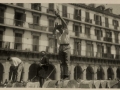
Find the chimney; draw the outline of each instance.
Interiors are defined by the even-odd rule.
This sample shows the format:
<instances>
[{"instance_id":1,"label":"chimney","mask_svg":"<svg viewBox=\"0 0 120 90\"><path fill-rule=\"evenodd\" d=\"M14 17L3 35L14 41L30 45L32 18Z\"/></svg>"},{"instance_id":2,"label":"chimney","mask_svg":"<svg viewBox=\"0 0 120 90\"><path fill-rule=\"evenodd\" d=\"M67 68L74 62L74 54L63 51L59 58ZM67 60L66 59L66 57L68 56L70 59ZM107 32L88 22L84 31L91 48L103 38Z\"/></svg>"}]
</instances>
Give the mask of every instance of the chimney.
<instances>
[{"instance_id":1,"label":"chimney","mask_svg":"<svg viewBox=\"0 0 120 90\"><path fill-rule=\"evenodd\" d=\"M106 8L105 7L104 5L100 5L96 7L98 9L102 11Z\"/></svg>"},{"instance_id":2,"label":"chimney","mask_svg":"<svg viewBox=\"0 0 120 90\"><path fill-rule=\"evenodd\" d=\"M110 13L112 13L112 8L109 8L105 9L105 12Z\"/></svg>"},{"instance_id":3,"label":"chimney","mask_svg":"<svg viewBox=\"0 0 120 90\"><path fill-rule=\"evenodd\" d=\"M95 8L95 4L90 4L87 6Z\"/></svg>"}]
</instances>

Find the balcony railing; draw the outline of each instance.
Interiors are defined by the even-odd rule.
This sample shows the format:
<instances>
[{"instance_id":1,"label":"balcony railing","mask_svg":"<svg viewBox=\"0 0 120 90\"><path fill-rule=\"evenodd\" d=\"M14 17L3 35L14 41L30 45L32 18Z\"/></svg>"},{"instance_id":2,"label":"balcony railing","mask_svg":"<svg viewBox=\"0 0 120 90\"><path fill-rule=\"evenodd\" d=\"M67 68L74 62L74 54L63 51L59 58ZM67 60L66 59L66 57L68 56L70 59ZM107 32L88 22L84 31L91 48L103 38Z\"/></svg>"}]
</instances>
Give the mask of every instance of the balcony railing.
<instances>
[{"instance_id":1,"label":"balcony railing","mask_svg":"<svg viewBox=\"0 0 120 90\"><path fill-rule=\"evenodd\" d=\"M119 43L119 39L115 39L115 43Z\"/></svg>"},{"instance_id":2,"label":"balcony railing","mask_svg":"<svg viewBox=\"0 0 120 90\"><path fill-rule=\"evenodd\" d=\"M114 30L115 28L117 31L118 27L119 26L114 26Z\"/></svg>"},{"instance_id":3,"label":"balcony railing","mask_svg":"<svg viewBox=\"0 0 120 90\"><path fill-rule=\"evenodd\" d=\"M85 22L90 23L92 23L92 19L85 18Z\"/></svg>"},{"instance_id":4,"label":"balcony railing","mask_svg":"<svg viewBox=\"0 0 120 90\"><path fill-rule=\"evenodd\" d=\"M39 24L30 24L29 22L29 28L41 30L46 31L47 27L38 25Z\"/></svg>"},{"instance_id":5,"label":"balcony railing","mask_svg":"<svg viewBox=\"0 0 120 90\"><path fill-rule=\"evenodd\" d=\"M86 56L89 57L94 57L94 52L92 51L86 51Z\"/></svg>"},{"instance_id":6,"label":"balcony railing","mask_svg":"<svg viewBox=\"0 0 120 90\"><path fill-rule=\"evenodd\" d=\"M10 49L15 50L25 51L26 52L27 51L32 52L36 51L37 52L45 51L52 54L58 54L59 50L59 48L50 46L36 45L23 43L19 43L4 41L0 41L0 49L4 50L2 49L12 50ZM83 50L71 49L71 55L81 57L85 57L100 58L115 59L120 59L120 55L116 54L104 53L98 51L98 52L91 51L85 50Z\"/></svg>"},{"instance_id":7,"label":"balcony railing","mask_svg":"<svg viewBox=\"0 0 120 90\"><path fill-rule=\"evenodd\" d=\"M110 37L104 37L104 41L111 42L112 42L112 38Z\"/></svg>"},{"instance_id":8,"label":"balcony railing","mask_svg":"<svg viewBox=\"0 0 120 90\"><path fill-rule=\"evenodd\" d=\"M105 23L105 27L109 27L109 23Z\"/></svg>"},{"instance_id":9,"label":"balcony railing","mask_svg":"<svg viewBox=\"0 0 120 90\"><path fill-rule=\"evenodd\" d=\"M81 56L81 50L74 49L74 55L77 56Z\"/></svg>"},{"instance_id":10,"label":"balcony railing","mask_svg":"<svg viewBox=\"0 0 120 90\"><path fill-rule=\"evenodd\" d=\"M115 59L120 59L120 55L115 55Z\"/></svg>"},{"instance_id":11,"label":"balcony railing","mask_svg":"<svg viewBox=\"0 0 120 90\"><path fill-rule=\"evenodd\" d=\"M101 21L97 21L96 19L95 24L98 25L102 26L102 22Z\"/></svg>"},{"instance_id":12,"label":"balcony railing","mask_svg":"<svg viewBox=\"0 0 120 90\"><path fill-rule=\"evenodd\" d=\"M105 58L109 58L113 59L114 57L114 55L112 54L107 53L103 53L103 57Z\"/></svg>"},{"instance_id":13,"label":"balcony railing","mask_svg":"<svg viewBox=\"0 0 120 90\"><path fill-rule=\"evenodd\" d=\"M74 19L77 20L81 20L81 16L79 15L74 15Z\"/></svg>"},{"instance_id":14,"label":"balcony railing","mask_svg":"<svg viewBox=\"0 0 120 90\"><path fill-rule=\"evenodd\" d=\"M96 55L97 58L102 58L102 53L101 52L97 52Z\"/></svg>"},{"instance_id":15,"label":"balcony railing","mask_svg":"<svg viewBox=\"0 0 120 90\"><path fill-rule=\"evenodd\" d=\"M23 21L21 20L14 19L15 23L15 26L23 27Z\"/></svg>"}]
</instances>

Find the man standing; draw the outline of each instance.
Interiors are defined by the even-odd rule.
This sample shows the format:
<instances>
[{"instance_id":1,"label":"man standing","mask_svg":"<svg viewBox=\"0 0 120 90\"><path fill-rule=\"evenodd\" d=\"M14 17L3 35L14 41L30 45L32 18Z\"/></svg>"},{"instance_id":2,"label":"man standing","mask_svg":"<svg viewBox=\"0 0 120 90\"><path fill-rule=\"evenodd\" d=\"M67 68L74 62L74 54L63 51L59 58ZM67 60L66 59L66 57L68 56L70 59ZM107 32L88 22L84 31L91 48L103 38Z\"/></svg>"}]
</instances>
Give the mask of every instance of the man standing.
<instances>
[{"instance_id":1,"label":"man standing","mask_svg":"<svg viewBox=\"0 0 120 90\"><path fill-rule=\"evenodd\" d=\"M46 78L47 78L48 72L47 74L48 70L49 60L47 56L46 57L46 53L47 52L43 51L41 53L42 58L40 60L39 65L37 69L37 75L35 75L39 77L40 88L41 87L42 87Z\"/></svg>"},{"instance_id":2,"label":"man standing","mask_svg":"<svg viewBox=\"0 0 120 90\"><path fill-rule=\"evenodd\" d=\"M68 66L70 62L70 40L69 33L66 22L65 21L56 11L55 14L59 19L60 17L60 19L62 23L61 25L58 25L58 23L55 24L55 27L53 31L53 34L54 36L57 29L59 31L57 35L57 40L60 45L59 48L59 58L61 62L61 75L62 79L65 79L69 77L69 73Z\"/></svg>"},{"instance_id":3,"label":"man standing","mask_svg":"<svg viewBox=\"0 0 120 90\"><path fill-rule=\"evenodd\" d=\"M16 67L17 74L16 72L17 76L16 74L16 80L17 82L21 82L21 79L20 81L22 73L24 68L24 64L23 64L22 60L16 57L8 57L7 59L11 64L12 66Z\"/></svg>"}]
</instances>

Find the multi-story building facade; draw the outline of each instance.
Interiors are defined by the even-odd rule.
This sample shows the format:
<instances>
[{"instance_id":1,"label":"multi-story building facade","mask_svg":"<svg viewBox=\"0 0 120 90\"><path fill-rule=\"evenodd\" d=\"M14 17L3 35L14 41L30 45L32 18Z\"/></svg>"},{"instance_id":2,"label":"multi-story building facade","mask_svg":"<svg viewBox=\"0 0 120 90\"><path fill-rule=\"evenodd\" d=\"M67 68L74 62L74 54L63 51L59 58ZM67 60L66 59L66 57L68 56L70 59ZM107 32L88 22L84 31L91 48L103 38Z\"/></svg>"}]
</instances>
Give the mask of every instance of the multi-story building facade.
<instances>
[{"instance_id":1,"label":"multi-story building facade","mask_svg":"<svg viewBox=\"0 0 120 90\"><path fill-rule=\"evenodd\" d=\"M40 3L1 3L0 6L0 81L5 81L5 78L9 80L11 75L12 69L9 63L6 59L8 55L20 57L24 61L25 67L23 74L23 80L25 81L33 78L36 73L36 64L39 60L41 56L40 55L40 51L47 51L50 59L50 63L49 72L50 72L55 68L54 72L51 74L50 78L58 80L60 79L60 64L58 58L58 48L57 39L52 37L52 31L54 27L54 22L60 22L58 18L54 14L54 10L59 7L60 14L66 21L70 34L71 57L71 63L69 67L70 69L70 79L75 79L80 78L84 80L95 80L93 79L101 80L110 79L108 78L115 79L120 78L120 41L120 16L112 13L112 9L108 8L107 9L102 5L95 7L94 4L87 5L83 4L70 4Z\"/></svg>"}]
</instances>

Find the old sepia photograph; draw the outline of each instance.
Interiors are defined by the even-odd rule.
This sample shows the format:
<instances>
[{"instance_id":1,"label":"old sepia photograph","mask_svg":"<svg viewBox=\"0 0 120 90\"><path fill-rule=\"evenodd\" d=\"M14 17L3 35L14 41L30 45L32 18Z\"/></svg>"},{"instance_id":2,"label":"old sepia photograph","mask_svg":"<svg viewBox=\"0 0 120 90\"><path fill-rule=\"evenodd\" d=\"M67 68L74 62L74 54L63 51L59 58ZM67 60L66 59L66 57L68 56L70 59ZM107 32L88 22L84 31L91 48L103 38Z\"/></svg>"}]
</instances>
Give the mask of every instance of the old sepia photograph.
<instances>
[{"instance_id":1,"label":"old sepia photograph","mask_svg":"<svg viewBox=\"0 0 120 90\"><path fill-rule=\"evenodd\" d=\"M120 88L120 8L120 4L111 4L107 3L102 4L96 3L63 3L43 3L39 2L29 3L15 3L0 3L0 88L71 88L92 89L90 88L97 89L102 88L106 89L110 88L111 89L116 89Z\"/></svg>"}]
</instances>

